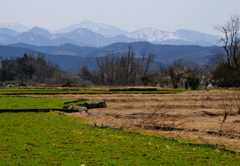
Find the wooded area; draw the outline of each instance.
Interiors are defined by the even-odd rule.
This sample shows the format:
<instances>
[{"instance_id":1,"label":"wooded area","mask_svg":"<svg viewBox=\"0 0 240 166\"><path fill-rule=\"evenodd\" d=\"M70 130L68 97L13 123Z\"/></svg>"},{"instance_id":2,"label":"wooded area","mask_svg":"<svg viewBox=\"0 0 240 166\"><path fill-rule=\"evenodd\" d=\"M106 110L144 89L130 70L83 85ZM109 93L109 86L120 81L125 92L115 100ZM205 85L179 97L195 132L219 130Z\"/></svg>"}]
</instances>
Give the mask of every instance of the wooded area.
<instances>
[{"instance_id":1,"label":"wooded area","mask_svg":"<svg viewBox=\"0 0 240 166\"><path fill-rule=\"evenodd\" d=\"M98 68L94 70L89 70L88 66L81 66L76 73L70 73L62 71L59 65L53 63L49 60L46 60L45 55L41 53L26 53L21 57L14 57L6 59L1 58L1 66L0 70L1 78L1 85L13 82L18 85L35 84L50 84L70 86L73 84L90 85L138 86L145 85L155 86L158 85L163 87L166 86L176 88L180 87L185 88L197 89L199 86L206 87L210 84L220 87L240 87L240 42L239 38L240 22L240 15L230 16L230 20L225 25L216 27L218 31L222 32L224 36L219 42L223 47L216 54L210 58L206 64L199 64L191 62L185 59L177 59L170 63L162 64L155 62L156 55L143 50L141 53L136 53L130 45L125 51L119 52L109 51L103 56L97 56L96 61Z\"/></svg>"},{"instance_id":2,"label":"wooded area","mask_svg":"<svg viewBox=\"0 0 240 166\"><path fill-rule=\"evenodd\" d=\"M35 84L39 83L54 84L59 84L66 83L67 78L70 74L61 70L59 65L58 64L54 64L50 61L47 61L44 54L39 53L36 55L33 53L28 53L30 54L25 53L22 57L13 57L9 59L2 59L1 57L1 67L0 71L1 77L1 84L2 86L4 81L6 85L7 84L14 84L22 86L24 86L27 84Z\"/></svg>"}]
</instances>

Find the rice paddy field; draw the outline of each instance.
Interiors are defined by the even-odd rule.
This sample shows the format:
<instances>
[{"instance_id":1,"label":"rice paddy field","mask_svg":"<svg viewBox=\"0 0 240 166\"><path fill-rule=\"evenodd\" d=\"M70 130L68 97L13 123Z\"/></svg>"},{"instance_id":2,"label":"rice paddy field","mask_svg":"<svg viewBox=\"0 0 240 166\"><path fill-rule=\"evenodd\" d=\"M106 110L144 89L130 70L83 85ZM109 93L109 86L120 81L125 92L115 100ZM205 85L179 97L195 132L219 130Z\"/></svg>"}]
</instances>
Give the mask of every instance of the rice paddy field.
<instances>
[{"instance_id":1,"label":"rice paddy field","mask_svg":"<svg viewBox=\"0 0 240 166\"><path fill-rule=\"evenodd\" d=\"M92 93L57 93L53 94L46 90L45 92L31 93L23 90L17 94L10 90L0 90L0 109L55 108L62 108L62 103L82 98L97 100L104 100L107 104L107 108L89 109L87 113L80 112L68 113L57 111L43 113L41 112L21 112L17 113L9 112L0 113L0 165L115 165L238 165L240 160L240 156L238 152L240 148L239 134L240 130L240 115L234 114L238 107L238 93L226 90L193 91L189 91L166 94L160 93L153 93L145 94L140 92L116 93L107 94L103 93L96 94ZM229 113L226 117L225 111ZM213 131L211 135L209 131ZM225 121L223 121L225 115Z\"/></svg>"}]
</instances>

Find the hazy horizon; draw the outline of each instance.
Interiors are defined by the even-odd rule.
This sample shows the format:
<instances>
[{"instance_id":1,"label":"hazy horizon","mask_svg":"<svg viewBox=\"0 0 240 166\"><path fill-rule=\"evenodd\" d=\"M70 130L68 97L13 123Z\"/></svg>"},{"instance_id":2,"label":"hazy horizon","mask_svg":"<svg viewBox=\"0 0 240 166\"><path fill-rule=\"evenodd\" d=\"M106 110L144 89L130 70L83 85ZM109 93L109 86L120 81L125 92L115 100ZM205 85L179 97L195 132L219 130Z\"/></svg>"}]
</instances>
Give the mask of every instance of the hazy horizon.
<instances>
[{"instance_id":1,"label":"hazy horizon","mask_svg":"<svg viewBox=\"0 0 240 166\"><path fill-rule=\"evenodd\" d=\"M81 0L43 0L39 1L23 0L10 0L8 1L0 0L0 4L1 8L0 12L3 17L0 18L0 23L18 23L29 26L38 26L47 28L52 30L54 29L58 29L82 22L84 20L88 20L113 26L129 32L144 28L150 27L171 32L181 29L194 30L205 33L214 35L219 34L213 27L217 25L223 25L228 20L231 15L238 14L239 11L240 1L238 0L221 1L217 0L204 0L200 1L194 0L173 0L169 1L163 0L135 0L129 1L123 0L119 1L115 0L91 0L87 1Z\"/></svg>"}]
</instances>

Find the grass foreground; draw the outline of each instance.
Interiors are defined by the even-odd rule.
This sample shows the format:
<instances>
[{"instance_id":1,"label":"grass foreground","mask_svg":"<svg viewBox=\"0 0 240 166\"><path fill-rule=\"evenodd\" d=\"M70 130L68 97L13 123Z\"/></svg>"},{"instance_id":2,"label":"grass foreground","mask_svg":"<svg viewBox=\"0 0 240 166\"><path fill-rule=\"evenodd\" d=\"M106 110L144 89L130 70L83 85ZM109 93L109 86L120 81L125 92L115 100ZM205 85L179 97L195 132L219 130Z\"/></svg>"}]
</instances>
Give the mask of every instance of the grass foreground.
<instances>
[{"instance_id":1,"label":"grass foreground","mask_svg":"<svg viewBox=\"0 0 240 166\"><path fill-rule=\"evenodd\" d=\"M47 98L29 97L23 97L25 96L18 97L14 97L0 96L0 109L45 109L56 108L60 109L63 107L62 103L65 102L73 101L73 99L59 98Z\"/></svg>"},{"instance_id":2,"label":"grass foreground","mask_svg":"<svg viewBox=\"0 0 240 166\"><path fill-rule=\"evenodd\" d=\"M61 115L56 112L51 112L47 113L0 113L0 165L7 165L11 166L20 165L28 166L37 165L64 165L75 166L84 165L84 166L93 165L177 165L238 165L240 160L240 155L209 147L203 146L192 146L163 139L155 136L151 136L114 130L107 128L103 129L85 125L86 121L82 119Z\"/></svg>"}]
</instances>

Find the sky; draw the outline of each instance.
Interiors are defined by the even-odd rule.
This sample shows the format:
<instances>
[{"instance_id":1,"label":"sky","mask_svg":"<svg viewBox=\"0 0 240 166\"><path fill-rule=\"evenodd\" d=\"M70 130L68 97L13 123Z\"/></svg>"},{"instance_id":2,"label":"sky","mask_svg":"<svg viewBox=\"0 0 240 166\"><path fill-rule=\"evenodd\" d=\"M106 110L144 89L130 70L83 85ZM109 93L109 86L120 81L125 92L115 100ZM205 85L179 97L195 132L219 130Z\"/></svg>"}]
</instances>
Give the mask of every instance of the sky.
<instances>
[{"instance_id":1,"label":"sky","mask_svg":"<svg viewBox=\"0 0 240 166\"><path fill-rule=\"evenodd\" d=\"M195 30L201 32L211 34L219 34L219 32L213 28L218 25L224 25L231 15L240 15L240 0L0 0L0 23L18 23L26 25L43 26L52 29L58 29L79 23L84 20L89 20L100 23L111 25L129 32L148 27L156 28L162 30L173 32L179 29Z\"/></svg>"}]
</instances>

